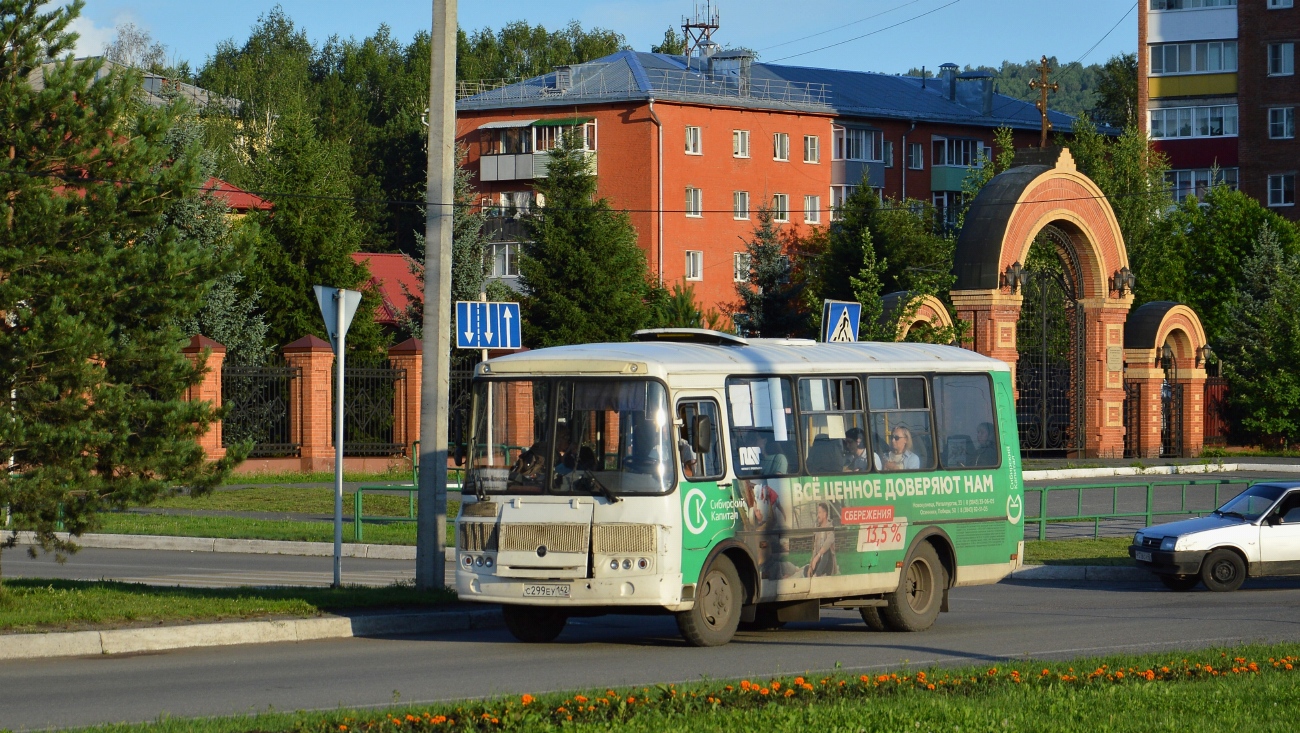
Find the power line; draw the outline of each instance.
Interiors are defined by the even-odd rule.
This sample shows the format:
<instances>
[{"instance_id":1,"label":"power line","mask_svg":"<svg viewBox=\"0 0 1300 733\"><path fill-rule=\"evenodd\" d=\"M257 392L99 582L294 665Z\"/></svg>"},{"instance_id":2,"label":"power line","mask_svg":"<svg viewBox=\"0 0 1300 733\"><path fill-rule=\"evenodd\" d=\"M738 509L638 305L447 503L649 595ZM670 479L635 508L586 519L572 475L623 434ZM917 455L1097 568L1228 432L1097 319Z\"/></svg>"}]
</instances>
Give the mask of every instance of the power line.
<instances>
[{"instance_id":1,"label":"power line","mask_svg":"<svg viewBox=\"0 0 1300 733\"><path fill-rule=\"evenodd\" d=\"M1136 1L1118 22L1099 40L1074 62L1078 65L1085 58L1112 34L1132 13L1137 7Z\"/></svg>"},{"instance_id":2,"label":"power line","mask_svg":"<svg viewBox=\"0 0 1300 733\"><path fill-rule=\"evenodd\" d=\"M837 26L828 30L804 36L803 37L780 43L757 50L760 51L766 51L835 32L843 29L887 14L921 1L919 0L910 0L910 1L886 10L861 19Z\"/></svg>"},{"instance_id":3,"label":"power line","mask_svg":"<svg viewBox=\"0 0 1300 733\"><path fill-rule=\"evenodd\" d=\"M854 42L903 25L927 16L957 4L962 0L953 0L946 4L926 12L891 25L848 39L821 47L776 59L770 63L775 63L825 50Z\"/></svg>"}]
</instances>

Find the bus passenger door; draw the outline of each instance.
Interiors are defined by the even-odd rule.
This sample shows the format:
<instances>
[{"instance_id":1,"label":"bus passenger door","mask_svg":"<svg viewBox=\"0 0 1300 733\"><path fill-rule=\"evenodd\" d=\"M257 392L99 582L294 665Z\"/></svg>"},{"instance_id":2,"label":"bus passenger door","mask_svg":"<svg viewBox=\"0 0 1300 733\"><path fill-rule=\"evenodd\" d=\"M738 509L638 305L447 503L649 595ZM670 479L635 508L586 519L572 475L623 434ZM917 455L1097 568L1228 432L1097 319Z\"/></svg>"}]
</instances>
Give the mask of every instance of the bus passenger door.
<instances>
[{"instance_id":1,"label":"bus passenger door","mask_svg":"<svg viewBox=\"0 0 1300 733\"><path fill-rule=\"evenodd\" d=\"M725 428L718 401L713 394L682 396L678 398L674 417L677 430L676 444L681 475L678 494L681 502L682 552L683 583L695 582L710 551L717 543L733 536L739 523L739 503L732 490L733 483L723 447L722 436Z\"/></svg>"}]
</instances>

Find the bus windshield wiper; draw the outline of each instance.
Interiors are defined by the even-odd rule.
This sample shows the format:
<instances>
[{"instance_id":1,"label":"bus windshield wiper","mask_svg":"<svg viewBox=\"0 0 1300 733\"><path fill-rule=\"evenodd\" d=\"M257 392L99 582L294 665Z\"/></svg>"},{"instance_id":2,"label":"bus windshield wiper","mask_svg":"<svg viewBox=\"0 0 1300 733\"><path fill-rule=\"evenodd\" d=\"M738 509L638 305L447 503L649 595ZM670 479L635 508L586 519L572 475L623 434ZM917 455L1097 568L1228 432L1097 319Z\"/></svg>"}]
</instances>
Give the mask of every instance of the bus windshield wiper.
<instances>
[{"instance_id":1,"label":"bus windshield wiper","mask_svg":"<svg viewBox=\"0 0 1300 733\"><path fill-rule=\"evenodd\" d=\"M621 502L621 498L605 485L589 470L583 470L584 476L579 483L584 483L589 485L582 488L590 493L599 493L608 499L611 504Z\"/></svg>"}]
</instances>

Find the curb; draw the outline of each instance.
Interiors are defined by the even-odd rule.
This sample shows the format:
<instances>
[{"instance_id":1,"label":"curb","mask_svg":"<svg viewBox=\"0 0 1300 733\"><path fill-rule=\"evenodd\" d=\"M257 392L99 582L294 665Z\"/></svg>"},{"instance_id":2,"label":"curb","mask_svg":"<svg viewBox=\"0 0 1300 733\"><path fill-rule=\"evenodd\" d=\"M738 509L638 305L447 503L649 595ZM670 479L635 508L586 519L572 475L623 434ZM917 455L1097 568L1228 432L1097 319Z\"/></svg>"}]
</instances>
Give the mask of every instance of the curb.
<instances>
[{"instance_id":1,"label":"curb","mask_svg":"<svg viewBox=\"0 0 1300 733\"><path fill-rule=\"evenodd\" d=\"M331 616L319 618L193 624L177 626L121 629L94 631L0 635L0 661L77 656L111 655L205 647L427 633L502 628L503 620L499 609L487 608L483 610L424 613L360 615L352 617Z\"/></svg>"},{"instance_id":2,"label":"curb","mask_svg":"<svg viewBox=\"0 0 1300 733\"><path fill-rule=\"evenodd\" d=\"M1216 463L1212 464L1199 464L1155 466L1145 468L1125 467L1078 469L1054 469L1022 472L1022 477L1024 482L1047 480L1084 478L1096 478L1130 476L1200 474L1245 471L1292 473L1300 473L1300 465L1284 464Z\"/></svg>"},{"instance_id":3,"label":"curb","mask_svg":"<svg viewBox=\"0 0 1300 733\"><path fill-rule=\"evenodd\" d=\"M255 554L271 554L305 556L333 557L333 543L185 537L143 535L87 534L74 538L65 533L58 533L59 538L72 540L84 548L108 549L151 550ZM407 560L416 560L416 546L343 543L341 556L352 558ZM25 545L35 544L33 532L18 532L17 543ZM455 549L448 547L445 551L446 562L455 562Z\"/></svg>"},{"instance_id":4,"label":"curb","mask_svg":"<svg viewBox=\"0 0 1300 733\"><path fill-rule=\"evenodd\" d=\"M1132 582L1155 582L1155 578L1150 572L1137 567L1119 566L1028 565L1013 572L1007 579L1012 580L1056 581Z\"/></svg>"}]
</instances>

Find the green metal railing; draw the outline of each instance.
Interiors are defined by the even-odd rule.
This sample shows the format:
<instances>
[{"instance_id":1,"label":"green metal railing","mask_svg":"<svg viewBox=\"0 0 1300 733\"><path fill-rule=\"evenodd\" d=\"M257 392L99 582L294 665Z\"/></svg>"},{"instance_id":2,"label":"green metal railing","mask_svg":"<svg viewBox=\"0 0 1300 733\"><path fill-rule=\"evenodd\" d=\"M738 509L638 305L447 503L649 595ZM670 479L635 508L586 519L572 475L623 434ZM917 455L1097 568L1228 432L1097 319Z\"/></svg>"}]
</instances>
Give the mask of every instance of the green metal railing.
<instances>
[{"instance_id":1,"label":"green metal railing","mask_svg":"<svg viewBox=\"0 0 1300 733\"><path fill-rule=\"evenodd\" d=\"M386 523L401 522L417 522L417 498L419 481L419 440L412 444L411 452L412 460L412 477L410 483L371 484L360 486L355 491L353 500L354 540L359 543L364 541L364 525L365 521ZM363 511L364 497L366 493L387 493L390 492L406 492L408 496L408 512L405 517L389 515L365 515ZM448 492L460 492L464 478L464 468L448 468Z\"/></svg>"},{"instance_id":2,"label":"green metal railing","mask_svg":"<svg viewBox=\"0 0 1300 733\"><path fill-rule=\"evenodd\" d=\"M1100 538L1101 524L1104 520L1127 519L1142 519L1148 526L1155 523L1158 517L1173 516L1203 516L1210 513L1228 499L1255 484L1278 479L1202 479L1198 480L1137 482L1124 484L1089 484L1039 487L1025 487L1026 507L1026 529L1031 523L1037 525L1037 539L1046 539L1048 525L1052 523L1070 523L1093 522L1093 538ZM1052 495L1060 495L1069 492L1075 492L1074 514L1052 513L1049 509ZM1209 504L1195 507L1189 505L1188 492L1197 488L1212 489L1212 498L1202 498ZM1143 508L1139 510L1120 510L1121 503L1132 503L1135 496L1142 498ZM1030 515L1028 507L1030 497L1036 494L1038 498L1038 510L1036 515ZM1170 506L1157 509L1157 493L1162 503L1172 505L1173 494L1176 489L1177 508ZM1085 492L1093 506L1085 508ZM1231 496L1225 496L1225 490L1235 488ZM1110 494L1108 501L1104 495L1108 490ZM1104 511L1108 503L1109 511Z\"/></svg>"}]
</instances>

